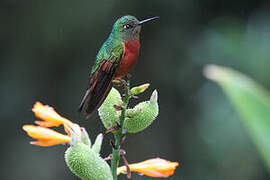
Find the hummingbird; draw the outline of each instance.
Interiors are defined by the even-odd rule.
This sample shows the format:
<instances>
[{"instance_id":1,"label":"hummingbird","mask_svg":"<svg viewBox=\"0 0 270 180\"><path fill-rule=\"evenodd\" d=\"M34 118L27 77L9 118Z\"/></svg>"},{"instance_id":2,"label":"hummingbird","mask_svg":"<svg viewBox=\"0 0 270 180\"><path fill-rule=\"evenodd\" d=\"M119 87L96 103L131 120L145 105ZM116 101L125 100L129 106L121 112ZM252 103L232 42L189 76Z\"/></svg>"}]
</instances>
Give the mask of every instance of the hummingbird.
<instances>
[{"instance_id":1,"label":"hummingbird","mask_svg":"<svg viewBox=\"0 0 270 180\"><path fill-rule=\"evenodd\" d=\"M140 33L142 24L154 20L160 17L154 17L150 18L140 21L135 17L130 15L126 15L118 19L114 24L111 32L107 40L103 44L96 57L96 61L91 70L90 75L88 86L85 94L78 109L80 111L84 110L86 113L86 118L89 118L93 112L101 106L103 102L106 98L111 89L113 84L113 80L120 80L127 75L130 70L135 64L137 60L139 54L140 44Z\"/></svg>"}]
</instances>

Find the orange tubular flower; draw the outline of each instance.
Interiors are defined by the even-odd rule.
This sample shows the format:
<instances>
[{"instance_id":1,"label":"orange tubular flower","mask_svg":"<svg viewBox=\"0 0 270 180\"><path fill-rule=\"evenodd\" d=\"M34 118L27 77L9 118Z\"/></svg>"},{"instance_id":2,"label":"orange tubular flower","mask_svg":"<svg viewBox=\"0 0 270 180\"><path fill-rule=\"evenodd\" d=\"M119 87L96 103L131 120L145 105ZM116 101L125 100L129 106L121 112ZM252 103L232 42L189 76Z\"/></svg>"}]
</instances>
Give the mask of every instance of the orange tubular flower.
<instances>
[{"instance_id":1,"label":"orange tubular flower","mask_svg":"<svg viewBox=\"0 0 270 180\"><path fill-rule=\"evenodd\" d=\"M136 172L152 177L167 177L173 175L175 168L180 164L177 162L171 162L163 159L157 158L153 159L150 159L139 163L131 164L129 165L130 171ZM126 172L126 167L124 166L117 168L117 174L123 173Z\"/></svg>"},{"instance_id":2,"label":"orange tubular flower","mask_svg":"<svg viewBox=\"0 0 270 180\"><path fill-rule=\"evenodd\" d=\"M32 109L32 110L35 114L35 116L45 121L36 121L34 122L40 126L47 127L55 127L59 126L63 124L63 125L67 125L70 127L71 127L73 123L67 119L61 116L51 107L47 105L43 105L42 103L38 102L37 101Z\"/></svg>"},{"instance_id":3,"label":"orange tubular flower","mask_svg":"<svg viewBox=\"0 0 270 180\"><path fill-rule=\"evenodd\" d=\"M43 127L32 125L24 125L23 128L24 132L25 130L29 136L35 139L37 139L37 141L33 141L29 143L31 144L41 146L51 146L63 143L67 143L71 141L71 137L67 135L64 135L53 130L45 127Z\"/></svg>"},{"instance_id":4,"label":"orange tubular flower","mask_svg":"<svg viewBox=\"0 0 270 180\"><path fill-rule=\"evenodd\" d=\"M31 144L41 146L51 146L63 143L67 143L71 141L70 132L69 133L69 128L76 129L80 127L77 124L73 123L69 120L61 116L51 107L47 105L43 105L42 103L38 102L36 102L32 110L35 114L35 116L43 120L44 121L35 121L35 123L39 126L31 125L25 125L22 127L24 131L26 131L29 136L37 140L37 141L30 142ZM59 133L54 130L47 128L50 127L57 127L61 125L65 126L64 127L65 132L66 131L68 135L66 135Z\"/></svg>"}]
</instances>

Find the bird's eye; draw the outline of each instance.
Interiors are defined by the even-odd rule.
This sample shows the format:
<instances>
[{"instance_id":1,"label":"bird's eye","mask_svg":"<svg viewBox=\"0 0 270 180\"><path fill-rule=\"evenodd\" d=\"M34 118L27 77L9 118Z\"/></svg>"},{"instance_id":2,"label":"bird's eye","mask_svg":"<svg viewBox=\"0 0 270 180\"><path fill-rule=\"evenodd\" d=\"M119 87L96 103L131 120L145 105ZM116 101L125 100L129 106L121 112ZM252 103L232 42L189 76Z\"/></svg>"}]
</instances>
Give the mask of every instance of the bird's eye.
<instances>
[{"instance_id":1,"label":"bird's eye","mask_svg":"<svg viewBox=\"0 0 270 180\"><path fill-rule=\"evenodd\" d=\"M125 30L126 29L129 29L133 27L132 25L128 24L124 25Z\"/></svg>"}]
</instances>

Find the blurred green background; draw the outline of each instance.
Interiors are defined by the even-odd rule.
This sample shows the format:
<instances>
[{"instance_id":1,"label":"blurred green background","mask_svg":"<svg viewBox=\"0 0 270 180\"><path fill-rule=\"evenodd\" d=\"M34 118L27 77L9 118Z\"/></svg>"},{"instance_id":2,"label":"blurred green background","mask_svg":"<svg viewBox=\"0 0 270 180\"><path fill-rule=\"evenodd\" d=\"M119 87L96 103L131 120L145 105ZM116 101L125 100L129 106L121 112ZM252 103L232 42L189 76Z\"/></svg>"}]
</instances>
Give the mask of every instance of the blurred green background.
<instances>
[{"instance_id":1,"label":"blurred green background","mask_svg":"<svg viewBox=\"0 0 270 180\"><path fill-rule=\"evenodd\" d=\"M169 178L175 180L188 180L203 179L207 180L226 179L249 180L258 179L262 180L270 178L262 159L249 137L246 129L228 99L217 85L205 79L201 71L205 64L212 63L232 67L250 76L270 90L270 5L270 1L194 0L169 1L161 0L134 1L106 0L93 1L87 0L0 0L0 70L0 79L1 149L0 179L7 180L28 179L39 180L78 179L69 170L64 161L65 146L59 146L44 148L29 145L30 138L21 129L22 124L32 123L36 119L31 111L33 104L37 101L53 106L60 114L86 127L92 139L100 132L105 132L96 114L88 121L76 110L86 90L90 68L100 47L109 34L115 20L123 15L130 14L142 19L160 15L160 19L143 26L141 34L141 48L139 61L132 71L132 84L137 85L147 82L151 83L150 89L138 100L133 100L134 104L149 97L154 89L158 89L159 95L160 114L156 121L147 129L141 133L129 135L123 147L127 152L128 162L136 162L155 157L159 157L180 162L175 175ZM103 156L107 156L111 149L108 134L105 138L102 151ZM152 179L134 174L132 179ZM122 175L120 179L126 179Z\"/></svg>"}]
</instances>

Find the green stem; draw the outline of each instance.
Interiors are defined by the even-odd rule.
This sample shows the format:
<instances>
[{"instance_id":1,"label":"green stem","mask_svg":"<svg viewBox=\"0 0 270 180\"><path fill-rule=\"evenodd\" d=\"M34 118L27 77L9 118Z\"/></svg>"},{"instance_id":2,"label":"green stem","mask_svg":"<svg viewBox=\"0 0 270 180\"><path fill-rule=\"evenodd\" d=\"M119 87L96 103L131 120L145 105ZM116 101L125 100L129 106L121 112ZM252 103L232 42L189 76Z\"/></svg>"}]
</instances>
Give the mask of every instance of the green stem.
<instances>
[{"instance_id":1,"label":"green stem","mask_svg":"<svg viewBox=\"0 0 270 180\"><path fill-rule=\"evenodd\" d=\"M130 82L128 79L127 84L125 87L125 95L123 98L123 102L124 104L122 108L121 115L119 121L120 125L120 129L114 134L115 140L114 145L116 149L112 148L112 154L113 156L111 160L111 167L113 178L113 180L117 180L117 168L119 164L120 156L120 154L121 140L124 134L123 133L123 125L124 123L126 110L128 107L130 96L130 85L129 87Z\"/></svg>"}]
</instances>

